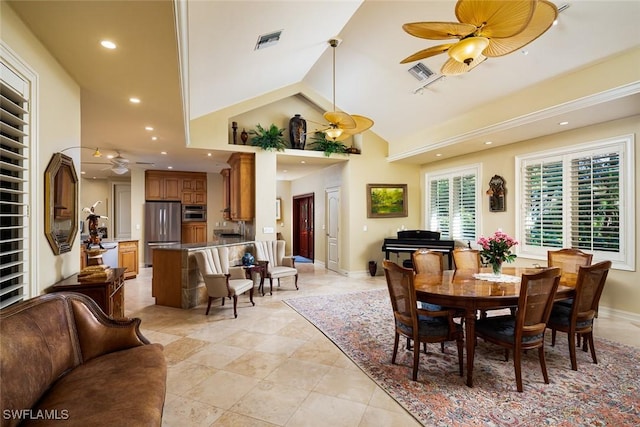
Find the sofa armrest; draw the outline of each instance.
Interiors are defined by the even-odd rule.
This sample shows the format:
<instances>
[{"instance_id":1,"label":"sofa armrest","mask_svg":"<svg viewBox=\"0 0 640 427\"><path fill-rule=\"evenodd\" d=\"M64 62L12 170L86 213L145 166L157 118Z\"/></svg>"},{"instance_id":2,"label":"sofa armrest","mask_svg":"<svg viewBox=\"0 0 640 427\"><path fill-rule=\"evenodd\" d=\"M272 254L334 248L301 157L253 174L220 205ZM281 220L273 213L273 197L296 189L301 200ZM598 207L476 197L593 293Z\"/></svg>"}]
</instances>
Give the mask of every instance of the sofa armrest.
<instances>
[{"instance_id":1,"label":"sofa armrest","mask_svg":"<svg viewBox=\"0 0 640 427\"><path fill-rule=\"evenodd\" d=\"M285 266L293 268L295 268L295 260L293 256L284 256L282 260L282 265Z\"/></svg>"},{"instance_id":2,"label":"sofa armrest","mask_svg":"<svg viewBox=\"0 0 640 427\"><path fill-rule=\"evenodd\" d=\"M83 362L102 355L138 346L149 344L148 340L141 334L139 328L141 320L137 318L116 320L108 317L94 301L83 295L69 293L69 297L71 304Z\"/></svg>"}]
</instances>

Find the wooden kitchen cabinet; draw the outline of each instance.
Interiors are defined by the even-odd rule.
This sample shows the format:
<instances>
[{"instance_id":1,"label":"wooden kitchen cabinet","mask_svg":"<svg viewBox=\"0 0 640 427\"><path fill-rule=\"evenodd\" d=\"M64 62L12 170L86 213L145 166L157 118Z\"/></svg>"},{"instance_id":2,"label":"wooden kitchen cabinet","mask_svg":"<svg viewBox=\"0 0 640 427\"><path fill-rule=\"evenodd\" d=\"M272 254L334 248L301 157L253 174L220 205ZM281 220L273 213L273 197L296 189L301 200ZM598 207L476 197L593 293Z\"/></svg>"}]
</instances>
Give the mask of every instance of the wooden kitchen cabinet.
<instances>
[{"instance_id":1,"label":"wooden kitchen cabinet","mask_svg":"<svg viewBox=\"0 0 640 427\"><path fill-rule=\"evenodd\" d=\"M145 199L148 201L181 201L181 187L180 176L171 172L155 171L145 171Z\"/></svg>"},{"instance_id":2,"label":"wooden kitchen cabinet","mask_svg":"<svg viewBox=\"0 0 640 427\"><path fill-rule=\"evenodd\" d=\"M246 221L253 221L255 214L255 162L253 153L233 153L227 161L231 168L230 172L229 187L230 211L230 219L237 221L241 220Z\"/></svg>"},{"instance_id":3,"label":"wooden kitchen cabinet","mask_svg":"<svg viewBox=\"0 0 640 427\"><path fill-rule=\"evenodd\" d=\"M135 278L138 274L139 270L138 255L138 240L132 240L130 241L120 241L118 245L118 266L122 268L126 268L124 275L124 279Z\"/></svg>"},{"instance_id":4,"label":"wooden kitchen cabinet","mask_svg":"<svg viewBox=\"0 0 640 427\"><path fill-rule=\"evenodd\" d=\"M206 222L182 222L182 243L207 243L207 233Z\"/></svg>"},{"instance_id":5,"label":"wooden kitchen cabinet","mask_svg":"<svg viewBox=\"0 0 640 427\"><path fill-rule=\"evenodd\" d=\"M223 185L222 184L223 194L223 212L222 210L224 220L231 220L230 209L230 175L231 169L227 168L221 171L220 173L222 177Z\"/></svg>"},{"instance_id":6,"label":"wooden kitchen cabinet","mask_svg":"<svg viewBox=\"0 0 640 427\"><path fill-rule=\"evenodd\" d=\"M207 205L207 196L206 173L190 173L183 176L181 180L181 200L183 204L200 205Z\"/></svg>"}]
</instances>

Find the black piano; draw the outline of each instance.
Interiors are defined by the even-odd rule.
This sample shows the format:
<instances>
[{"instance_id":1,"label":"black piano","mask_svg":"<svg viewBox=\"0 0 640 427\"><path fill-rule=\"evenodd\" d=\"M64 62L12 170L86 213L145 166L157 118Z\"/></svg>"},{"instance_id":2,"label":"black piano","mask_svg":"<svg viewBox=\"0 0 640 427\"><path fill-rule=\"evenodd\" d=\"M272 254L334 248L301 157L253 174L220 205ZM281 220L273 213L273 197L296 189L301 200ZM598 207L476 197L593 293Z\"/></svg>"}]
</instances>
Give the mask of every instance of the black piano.
<instances>
[{"instance_id":1,"label":"black piano","mask_svg":"<svg viewBox=\"0 0 640 427\"><path fill-rule=\"evenodd\" d=\"M454 249L454 240L440 240L440 233L426 230L404 230L397 232L397 238L385 238L383 243L382 250L385 254L385 259L389 259L389 253L412 253L418 249L423 248L446 253L448 260L448 265L450 269L453 264L452 254Z\"/></svg>"}]
</instances>

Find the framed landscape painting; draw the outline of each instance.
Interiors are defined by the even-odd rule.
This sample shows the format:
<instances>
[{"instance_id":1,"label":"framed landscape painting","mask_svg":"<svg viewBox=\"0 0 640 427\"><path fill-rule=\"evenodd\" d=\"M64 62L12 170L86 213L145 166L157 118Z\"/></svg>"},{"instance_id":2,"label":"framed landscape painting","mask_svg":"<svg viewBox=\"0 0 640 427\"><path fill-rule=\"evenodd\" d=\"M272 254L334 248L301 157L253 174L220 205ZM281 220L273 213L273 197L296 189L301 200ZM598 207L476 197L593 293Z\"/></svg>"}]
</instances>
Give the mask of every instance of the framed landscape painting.
<instances>
[{"instance_id":1,"label":"framed landscape painting","mask_svg":"<svg viewBox=\"0 0 640 427\"><path fill-rule=\"evenodd\" d=\"M407 184L367 184L367 218L383 218L404 217L408 216L407 197Z\"/></svg>"}]
</instances>

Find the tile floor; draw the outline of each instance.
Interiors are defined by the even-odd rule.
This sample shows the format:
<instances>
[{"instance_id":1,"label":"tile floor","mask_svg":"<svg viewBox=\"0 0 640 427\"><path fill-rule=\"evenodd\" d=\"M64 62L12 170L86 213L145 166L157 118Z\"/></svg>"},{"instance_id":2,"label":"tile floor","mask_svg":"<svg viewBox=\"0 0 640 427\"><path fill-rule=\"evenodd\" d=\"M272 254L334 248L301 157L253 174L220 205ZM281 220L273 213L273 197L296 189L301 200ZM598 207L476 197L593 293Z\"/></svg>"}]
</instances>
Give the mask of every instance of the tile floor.
<instances>
[{"instance_id":1,"label":"tile floor","mask_svg":"<svg viewBox=\"0 0 640 427\"><path fill-rule=\"evenodd\" d=\"M163 426L403 426L416 426L420 424L370 379L319 331L281 301L296 296L340 293L386 287L383 276L356 279L343 277L310 264L298 264L300 290L296 291L291 279L283 279L280 289L274 285L273 295L254 295L255 307L251 306L246 295L240 296L238 304L238 318L234 319L231 301L221 308L219 300L214 301L209 316L204 316L205 306L184 310L154 305L151 295L151 268L142 268L138 278L126 281L125 306L127 316L142 318L141 332L152 342L163 343L168 364L167 392L163 418ZM601 316L596 323L596 334L627 344L640 347L640 325Z\"/></svg>"}]
</instances>

